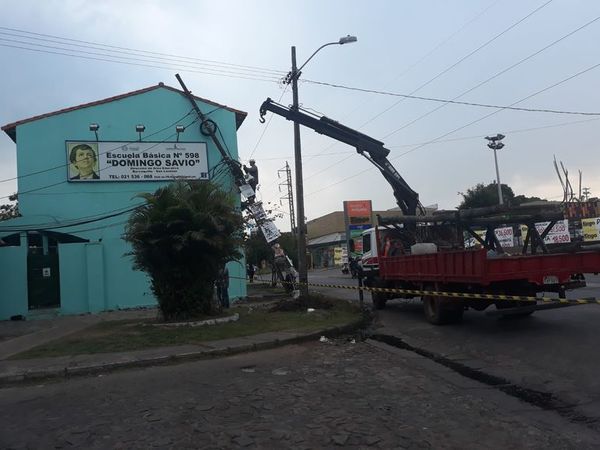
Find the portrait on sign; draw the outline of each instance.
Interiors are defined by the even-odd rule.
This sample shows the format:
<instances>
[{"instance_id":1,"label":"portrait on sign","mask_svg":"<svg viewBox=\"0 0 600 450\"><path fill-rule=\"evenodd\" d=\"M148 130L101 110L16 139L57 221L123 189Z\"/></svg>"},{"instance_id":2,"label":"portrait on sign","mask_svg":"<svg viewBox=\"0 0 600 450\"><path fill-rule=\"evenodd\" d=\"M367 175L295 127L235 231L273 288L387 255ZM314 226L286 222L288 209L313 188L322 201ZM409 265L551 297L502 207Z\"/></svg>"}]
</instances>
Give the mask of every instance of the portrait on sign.
<instances>
[{"instance_id":1,"label":"portrait on sign","mask_svg":"<svg viewBox=\"0 0 600 450\"><path fill-rule=\"evenodd\" d=\"M99 180L98 146L97 143L87 142L67 142L68 173L69 181L78 181Z\"/></svg>"}]
</instances>

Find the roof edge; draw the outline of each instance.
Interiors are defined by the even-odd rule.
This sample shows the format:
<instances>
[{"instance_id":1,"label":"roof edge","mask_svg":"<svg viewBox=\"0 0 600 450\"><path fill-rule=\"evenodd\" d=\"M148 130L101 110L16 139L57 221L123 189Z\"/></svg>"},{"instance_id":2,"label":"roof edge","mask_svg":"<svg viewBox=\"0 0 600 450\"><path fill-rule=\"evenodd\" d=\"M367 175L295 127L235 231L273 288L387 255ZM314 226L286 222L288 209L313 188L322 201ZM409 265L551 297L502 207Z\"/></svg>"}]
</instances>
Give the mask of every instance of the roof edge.
<instances>
[{"instance_id":1,"label":"roof edge","mask_svg":"<svg viewBox=\"0 0 600 450\"><path fill-rule=\"evenodd\" d=\"M42 114L10 123L1 127L0 128L3 131L16 143L16 127L20 125L53 116L66 113L80 109L91 107L123 99L128 97L145 93L156 89L163 88L173 91L185 96L184 92L176 88L166 85L162 81L156 85L122 94L95 101L61 109L56 111ZM236 131L241 126L248 113L192 94L193 98L199 101L215 106L220 107L234 113L236 117Z\"/></svg>"}]
</instances>

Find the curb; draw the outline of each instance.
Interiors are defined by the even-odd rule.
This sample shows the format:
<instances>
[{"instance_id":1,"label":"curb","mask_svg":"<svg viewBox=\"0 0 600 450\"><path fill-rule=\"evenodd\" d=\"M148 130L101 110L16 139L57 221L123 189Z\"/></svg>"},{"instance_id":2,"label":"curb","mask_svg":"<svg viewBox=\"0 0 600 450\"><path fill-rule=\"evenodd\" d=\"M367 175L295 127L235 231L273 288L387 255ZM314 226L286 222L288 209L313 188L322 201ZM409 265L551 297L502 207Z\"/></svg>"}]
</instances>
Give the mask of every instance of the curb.
<instances>
[{"instance_id":1,"label":"curb","mask_svg":"<svg viewBox=\"0 0 600 450\"><path fill-rule=\"evenodd\" d=\"M240 345L226 348L166 355L142 359L134 359L110 363L91 364L86 366L57 368L4 375L0 373L0 388L30 384L43 381L67 379L77 377L104 374L119 370L134 368L140 368L165 365L177 364L190 361L222 357L243 353L270 349L287 345L296 344L313 340L317 340L321 336L334 337L354 331L364 326L370 321L370 317L364 317L358 320L342 326L334 327L285 339Z\"/></svg>"}]
</instances>

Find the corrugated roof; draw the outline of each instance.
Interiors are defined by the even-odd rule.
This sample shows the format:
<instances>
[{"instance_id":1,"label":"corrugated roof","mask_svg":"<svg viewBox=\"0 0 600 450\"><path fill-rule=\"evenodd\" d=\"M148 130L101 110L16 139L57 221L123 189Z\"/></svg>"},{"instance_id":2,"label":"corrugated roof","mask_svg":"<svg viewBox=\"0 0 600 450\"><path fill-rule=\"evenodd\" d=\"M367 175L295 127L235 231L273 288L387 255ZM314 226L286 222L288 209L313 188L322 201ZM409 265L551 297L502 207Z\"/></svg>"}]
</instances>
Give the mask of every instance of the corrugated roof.
<instances>
[{"instance_id":1,"label":"corrugated roof","mask_svg":"<svg viewBox=\"0 0 600 450\"><path fill-rule=\"evenodd\" d=\"M16 127L23 124L48 117L102 104L145 93L157 89L162 88L171 90L185 96L183 91L167 85L161 82L156 85L119 95L71 107L66 108L20 120L1 127L0 129L5 132L16 144ZM235 113L236 117L236 129L239 129L248 113L215 102L204 98L193 95L194 98L205 103L219 107Z\"/></svg>"},{"instance_id":2,"label":"corrugated roof","mask_svg":"<svg viewBox=\"0 0 600 450\"><path fill-rule=\"evenodd\" d=\"M307 246L315 246L343 242L347 239L345 233L335 232L337 233L332 233L327 235L315 238L308 241Z\"/></svg>"}]
</instances>

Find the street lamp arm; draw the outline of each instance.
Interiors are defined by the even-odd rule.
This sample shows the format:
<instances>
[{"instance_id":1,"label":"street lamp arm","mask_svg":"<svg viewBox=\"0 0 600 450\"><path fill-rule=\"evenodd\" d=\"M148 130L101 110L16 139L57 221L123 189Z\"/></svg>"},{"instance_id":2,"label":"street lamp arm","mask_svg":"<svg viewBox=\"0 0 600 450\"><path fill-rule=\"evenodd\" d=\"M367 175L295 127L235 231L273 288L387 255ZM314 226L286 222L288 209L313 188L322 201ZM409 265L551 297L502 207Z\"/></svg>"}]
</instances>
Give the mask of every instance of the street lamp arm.
<instances>
[{"instance_id":1,"label":"street lamp arm","mask_svg":"<svg viewBox=\"0 0 600 450\"><path fill-rule=\"evenodd\" d=\"M296 73L299 73L308 62L322 49L327 46L334 45L339 45L339 42L337 41L335 42L333 42L327 43L318 48L296 71Z\"/></svg>"}]
</instances>

